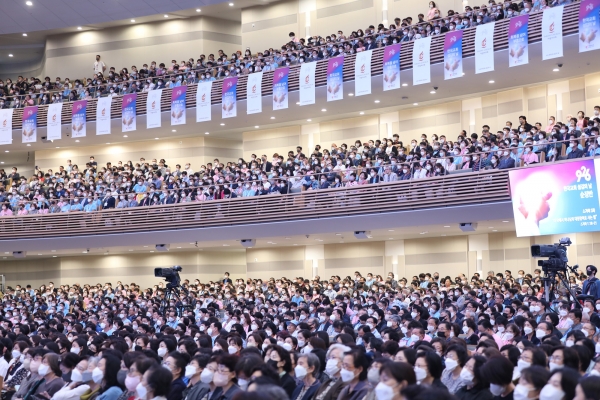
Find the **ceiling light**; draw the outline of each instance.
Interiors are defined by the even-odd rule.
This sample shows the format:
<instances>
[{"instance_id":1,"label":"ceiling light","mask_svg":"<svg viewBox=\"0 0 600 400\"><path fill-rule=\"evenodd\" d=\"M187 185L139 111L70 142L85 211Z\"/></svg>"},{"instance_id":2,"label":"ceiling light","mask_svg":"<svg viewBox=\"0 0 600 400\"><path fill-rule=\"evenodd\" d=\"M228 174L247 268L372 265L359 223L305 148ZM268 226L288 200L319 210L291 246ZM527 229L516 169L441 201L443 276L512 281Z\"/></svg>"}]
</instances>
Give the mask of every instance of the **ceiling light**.
<instances>
[{"instance_id":1,"label":"ceiling light","mask_svg":"<svg viewBox=\"0 0 600 400\"><path fill-rule=\"evenodd\" d=\"M172 132L176 132L175 128L174 130L173 128Z\"/></svg>"},{"instance_id":2,"label":"ceiling light","mask_svg":"<svg viewBox=\"0 0 600 400\"><path fill-rule=\"evenodd\" d=\"M375 100L374 103L376 103L376 104L380 103L380 100Z\"/></svg>"},{"instance_id":3,"label":"ceiling light","mask_svg":"<svg viewBox=\"0 0 600 400\"><path fill-rule=\"evenodd\" d=\"M361 112L358 114L363 115L364 115L364 112Z\"/></svg>"},{"instance_id":4,"label":"ceiling light","mask_svg":"<svg viewBox=\"0 0 600 400\"><path fill-rule=\"evenodd\" d=\"M446 226L448 225L444 226L444 228L450 228L450 226Z\"/></svg>"},{"instance_id":5,"label":"ceiling light","mask_svg":"<svg viewBox=\"0 0 600 400\"><path fill-rule=\"evenodd\" d=\"M164 18L168 18L168 15L166 14L165 13Z\"/></svg>"},{"instance_id":6,"label":"ceiling light","mask_svg":"<svg viewBox=\"0 0 600 400\"><path fill-rule=\"evenodd\" d=\"M159 140L158 136L157 138L156 136L155 140Z\"/></svg>"},{"instance_id":7,"label":"ceiling light","mask_svg":"<svg viewBox=\"0 0 600 400\"><path fill-rule=\"evenodd\" d=\"M133 251L133 249L129 249L128 251Z\"/></svg>"},{"instance_id":8,"label":"ceiling light","mask_svg":"<svg viewBox=\"0 0 600 400\"><path fill-rule=\"evenodd\" d=\"M129 136L127 135L123 135L124 138L127 138Z\"/></svg>"},{"instance_id":9,"label":"ceiling light","mask_svg":"<svg viewBox=\"0 0 600 400\"><path fill-rule=\"evenodd\" d=\"M493 229L493 227L489 227L489 229Z\"/></svg>"},{"instance_id":10,"label":"ceiling light","mask_svg":"<svg viewBox=\"0 0 600 400\"><path fill-rule=\"evenodd\" d=\"M105 144L109 145L112 143L108 142Z\"/></svg>"},{"instance_id":11,"label":"ceiling light","mask_svg":"<svg viewBox=\"0 0 600 400\"><path fill-rule=\"evenodd\" d=\"M413 106L417 106L419 104L417 103L413 103Z\"/></svg>"},{"instance_id":12,"label":"ceiling light","mask_svg":"<svg viewBox=\"0 0 600 400\"><path fill-rule=\"evenodd\" d=\"M154 253L154 251L149 251L152 253Z\"/></svg>"},{"instance_id":13,"label":"ceiling light","mask_svg":"<svg viewBox=\"0 0 600 400\"><path fill-rule=\"evenodd\" d=\"M229 6L234 6L234 3L229 3Z\"/></svg>"},{"instance_id":14,"label":"ceiling light","mask_svg":"<svg viewBox=\"0 0 600 400\"><path fill-rule=\"evenodd\" d=\"M225 124L223 123L221 123L220 126L225 126Z\"/></svg>"},{"instance_id":15,"label":"ceiling light","mask_svg":"<svg viewBox=\"0 0 600 400\"><path fill-rule=\"evenodd\" d=\"M228 247L231 245L227 244L223 244L223 247Z\"/></svg>"},{"instance_id":16,"label":"ceiling light","mask_svg":"<svg viewBox=\"0 0 600 400\"><path fill-rule=\"evenodd\" d=\"M33 5L32 1L26 1L26 3L24 3L28 6L32 6Z\"/></svg>"},{"instance_id":17,"label":"ceiling light","mask_svg":"<svg viewBox=\"0 0 600 400\"><path fill-rule=\"evenodd\" d=\"M0 164L4 164L4 162L0 162Z\"/></svg>"},{"instance_id":18,"label":"ceiling light","mask_svg":"<svg viewBox=\"0 0 600 400\"><path fill-rule=\"evenodd\" d=\"M272 120L273 120L276 118L273 116L269 118Z\"/></svg>"},{"instance_id":19,"label":"ceiling light","mask_svg":"<svg viewBox=\"0 0 600 400\"><path fill-rule=\"evenodd\" d=\"M351 97L355 95L353 93L349 93L350 98Z\"/></svg>"},{"instance_id":20,"label":"ceiling light","mask_svg":"<svg viewBox=\"0 0 600 400\"><path fill-rule=\"evenodd\" d=\"M341 236L341 233L336 233L336 236Z\"/></svg>"},{"instance_id":21,"label":"ceiling light","mask_svg":"<svg viewBox=\"0 0 600 400\"><path fill-rule=\"evenodd\" d=\"M405 87L409 85L407 83L403 83L402 86Z\"/></svg>"},{"instance_id":22,"label":"ceiling light","mask_svg":"<svg viewBox=\"0 0 600 400\"><path fill-rule=\"evenodd\" d=\"M57 146L56 148L58 149L61 148Z\"/></svg>"},{"instance_id":23,"label":"ceiling light","mask_svg":"<svg viewBox=\"0 0 600 400\"><path fill-rule=\"evenodd\" d=\"M146 245L147 246L142 246L145 248L149 247Z\"/></svg>"},{"instance_id":24,"label":"ceiling light","mask_svg":"<svg viewBox=\"0 0 600 400\"><path fill-rule=\"evenodd\" d=\"M394 231L393 229L391 229L387 231L391 232L395 232Z\"/></svg>"},{"instance_id":25,"label":"ceiling light","mask_svg":"<svg viewBox=\"0 0 600 400\"><path fill-rule=\"evenodd\" d=\"M559 68L555 68L554 67L553 72L559 72Z\"/></svg>"},{"instance_id":26,"label":"ceiling light","mask_svg":"<svg viewBox=\"0 0 600 400\"><path fill-rule=\"evenodd\" d=\"M395 238L389 238L389 240L393 240Z\"/></svg>"},{"instance_id":27,"label":"ceiling light","mask_svg":"<svg viewBox=\"0 0 600 400\"><path fill-rule=\"evenodd\" d=\"M430 94L435 94L436 92L437 91L434 90L430 91Z\"/></svg>"},{"instance_id":28,"label":"ceiling light","mask_svg":"<svg viewBox=\"0 0 600 400\"><path fill-rule=\"evenodd\" d=\"M300 105L300 102L296 102L297 105Z\"/></svg>"},{"instance_id":29,"label":"ceiling light","mask_svg":"<svg viewBox=\"0 0 600 400\"><path fill-rule=\"evenodd\" d=\"M205 135L209 135L209 132L205 132Z\"/></svg>"},{"instance_id":30,"label":"ceiling light","mask_svg":"<svg viewBox=\"0 0 600 400\"><path fill-rule=\"evenodd\" d=\"M293 244L293 246L297 246L297 244Z\"/></svg>"},{"instance_id":31,"label":"ceiling light","mask_svg":"<svg viewBox=\"0 0 600 400\"><path fill-rule=\"evenodd\" d=\"M446 236L446 234L442 234L441 236Z\"/></svg>"},{"instance_id":32,"label":"ceiling light","mask_svg":"<svg viewBox=\"0 0 600 400\"><path fill-rule=\"evenodd\" d=\"M255 126L256 129L260 128L258 127L260 126Z\"/></svg>"},{"instance_id":33,"label":"ceiling light","mask_svg":"<svg viewBox=\"0 0 600 400\"><path fill-rule=\"evenodd\" d=\"M28 36L27 33L23 33L23 36L26 37Z\"/></svg>"},{"instance_id":34,"label":"ceiling light","mask_svg":"<svg viewBox=\"0 0 600 400\"><path fill-rule=\"evenodd\" d=\"M307 119L307 122L311 122L312 120L311 119Z\"/></svg>"},{"instance_id":35,"label":"ceiling light","mask_svg":"<svg viewBox=\"0 0 600 400\"><path fill-rule=\"evenodd\" d=\"M82 30L82 27L80 26L76 28L78 29L76 30Z\"/></svg>"},{"instance_id":36,"label":"ceiling light","mask_svg":"<svg viewBox=\"0 0 600 400\"><path fill-rule=\"evenodd\" d=\"M87 254L87 251L84 251L81 253L86 254Z\"/></svg>"},{"instance_id":37,"label":"ceiling light","mask_svg":"<svg viewBox=\"0 0 600 400\"><path fill-rule=\"evenodd\" d=\"M465 74L465 72L463 72L462 75L463 77Z\"/></svg>"},{"instance_id":38,"label":"ceiling light","mask_svg":"<svg viewBox=\"0 0 600 400\"><path fill-rule=\"evenodd\" d=\"M179 247L181 246L177 247L179 249L182 247Z\"/></svg>"},{"instance_id":39,"label":"ceiling light","mask_svg":"<svg viewBox=\"0 0 600 400\"><path fill-rule=\"evenodd\" d=\"M201 12L201 9L196 9L196 12Z\"/></svg>"},{"instance_id":40,"label":"ceiling light","mask_svg":"<svg viewBox=\"0 0 600 400\"><path fill-rule=\"evenodd\" d=\"M56 258L58 256L54 255L53 258Z\"/></svg>"},{"instance_id":41,"label":"ceiling light","mask_svg":"<svg viewBox=\"0 0 600 400\"><path fill-rule=\"evenodd\" d=\"M27 144L27 147L31 147L31 144Z\"/></svg>"},{"instance_id":42,"label":"ceiling light","mask_svg":"<svg viewBox=\"0 0 600 400\"><path fill-rule=\"evenodd\" d=\"M13 54L8 54L9 57L13 57Z\"/></svg>"},{"instance_id":43,"label":"ceiling light","mask_svg":"<svg viewBox=\"0 0 600 400\"><path fill-rule=\"evenodd\" d=\"M324 112L328 111L324 108L320 111Z\"/></svg>"},{"instance_id":44,"label":"ceiling light","mask_svg":"<svg viewBox=\"0 0 600 400\"><path fill-rule=\"evenodd\" d=\"M129 20L133 23L137 21L134 19Z\"/></svg>"},{"instance_id":45,"label":"ceiling light","mask_svg":"<svg viewBox=\"0 0 600 400\"><path fill-rule=\"evenodd\" d=\"M496 82L494 80L490 80L489 83L492 84Z\"/></svg>"},{"instance_id":46,"label":"ceiling light","mask_svg":"<svg viewBox=\"0 0 600 400\"><path fill-rule=\"evenodd\" d=\"M76 139L75 142L77 142L77 143L81 141L78 139Z\"/></svg>"},{"instance_id":47,"label":"ceiling light","mask_svg":"<svg viewBox=\"0 0 600 400\"><path fill-rule=\"evenodd\" d=\"M497 232L497 230L493 230L493 232Z\"/></svg>"},{"instance_id":48,"label":"ceiling light","mask_svg":"<svg viewBox=\"0 0 600 400\"><path fill-rule=\"evenodd\" d=\"M510 221L505 220L501 222L505 223L508 223Z\"/></svg>"},{"instance_id":49,"label":"ceiling light","mask_svg":"<svg viewBox=\"0 0 600 400\"><path fill-rule=\"evenodd\" d=\"M9 150L5 150L6 153L9 153Z\"/></svg>"},{"instance_id":50,"label":"ceiling light","mask_svg":"<svg viewBox=\"0 0 600 400\"><path fill-rule=\"evenodd\" d=\"M36 255L41 256L42 254L37 253L39 254Z\"/></svg>"},{"instance_id":51,"label":"ceiling light","mask_svg":"<svg viewBox=\"0 0 600 400\"><path fill-rule=\"evenodd\" d=\"M424 231L419 234L423 235L429 233L426 231Z\"/></svg>"}]
</instances>

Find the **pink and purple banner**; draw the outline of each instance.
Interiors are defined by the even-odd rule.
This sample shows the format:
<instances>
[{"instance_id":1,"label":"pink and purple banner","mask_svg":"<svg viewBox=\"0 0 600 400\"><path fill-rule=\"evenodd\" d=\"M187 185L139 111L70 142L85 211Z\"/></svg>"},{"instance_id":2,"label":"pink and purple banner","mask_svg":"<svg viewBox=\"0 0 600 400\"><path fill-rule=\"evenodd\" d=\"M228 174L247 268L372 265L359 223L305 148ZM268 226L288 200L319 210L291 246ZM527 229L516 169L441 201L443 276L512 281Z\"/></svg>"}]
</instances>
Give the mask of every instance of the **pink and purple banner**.
<instances>
[{"instance_id":1,"label":"pink and purple banner","mask_svg":"<svg viewBox=\"0 0 600 400\"><path fill-rule=\"evenodd\" d=\"M137 93L131 93L123 96L122 105L122 132L128 132L136 130L136 113Z\"/></svg>"},{"instance_id":2,"label":"pink and purple banner","mask_svg":"<svg viewBox=\"0 0 600 400\"><path fill-rule=\"evenodd\" d=\"M172 89L171 104L171 125L182 125L186 123L186 100L187 86L179 86Z\"/></svg>"},{"instance_id":3,"label":"pink and purple banner","mask_svg":"<svg viewBox=\"0 0 600 400\"><path fill-rule=\"evenodd\" d=\"M30 107L25 107L23 112L22 123L22 143L32 143L37 141L37 124L38 106L32 106Z\"/></svg>"},{"instance_id":4,"label":"pink and purple banner","mask_svg":"<svg viewBox=\"0 0 600 400\"><path fill-rule=\"evenodd\" d=\"M81 100L73 103L72 108L72 138L85 137L86 135L87 104L87 100Z\"/></svg>"},{"instance_id":5,"label":"pink and purple banner","mask_svg":"<svg viewBox=\"0 0 600 400\"><path fill-rule=\"evenodd\" d=\"M594 231L598 231L600 205L598 195L597 184L600 160L589 159L581 161L574 161L557 165L542 164L537 167L516 169L509 172L511 194L517 237Z\"/></svg>"},{"instance_id":6,"label":"pink and purple banner","mask_svg":"<svg viewBox=\"0 0 600 400\"><path fill-rule=\"evenodd\" d=\"M508 35L509 66L510 67L518 66L528 64L528 26L529 14L516 17L510 19Z\"/></svg>"},{"instance_id":7,"label":"pink and purple banner","mask_svg":"<svg viewBox=\"0 0 600 400\"><path fill-rule=\"evenodd\" d=\"M288 108L288 88L289 66L284 68L280 68L274 71L273 78L273 110L279 110Z\"/></svg>"},{"instance_id":8,"label":"pink and purple banner","mask_svg":"<svg viewBox=\"0 0 600 400\"><path fill-rule=\"evenodd\" d=\"M444 43L444 79L447 80L462 77L463 70L462 55L462 47L463 31L459 30L446 33Z\"/></svg>"},{"instance_id":9,"label":"pink and purple banner","mask_svg":"<svg viewBox=\"0 0 600 400\"><path fill-rule=\"evenodd\" d=\"M237 117L237 91L238 77L230 77L223 80L222 91L222 119L228 118Z\"/></svg>"},{"instance_id":10,"label":"pink and purple banner","mask_svg":"<svg viewBox=\"0 0 600 400\"><path fill-rule=\"evenodd\" d=\"M343 71L344 57L340 56L329 60L328 62L327 75L327 101L334 101L343 99Z\"/></svg>"},{"instance_id":11,"label":"pink and purple banner","mask_svg":"<svg viewBox=\"0 0 600 400\"><path fill-rule=\"evenodd\" d=\"M579 52L585 52L600 49L600 0L583 0L580 2L579 17Z\"/></svg>"},{"instance_id":12,"label":"pink and purple banner","mask_svg":"<svg viewBox=\"0 0 600 400\"><path fill-rule=\"evenodd\" d=\"M399 43L385 47L383 62L383 90L386 91L400 88L400 58L401 44Z\"/></svg>"}]
</instances>

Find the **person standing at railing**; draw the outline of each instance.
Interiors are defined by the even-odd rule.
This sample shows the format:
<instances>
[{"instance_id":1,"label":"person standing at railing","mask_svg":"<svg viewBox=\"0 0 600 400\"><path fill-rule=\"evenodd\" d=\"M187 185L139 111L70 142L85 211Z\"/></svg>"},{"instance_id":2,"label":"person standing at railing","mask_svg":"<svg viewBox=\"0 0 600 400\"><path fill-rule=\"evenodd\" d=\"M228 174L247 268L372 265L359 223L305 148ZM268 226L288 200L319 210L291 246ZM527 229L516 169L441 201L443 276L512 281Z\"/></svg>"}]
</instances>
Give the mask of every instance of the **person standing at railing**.
<instances>
[{"instance_id":1,"label":"person standing at railing","mask_svg":"<svg viewBox=\"0 0 600 400\"><path fill-rule=\"evenodd\" d=\"M100 55L96 55L96 60L94 63L94 68L93 66L94 73L99 73L103 74L106 69L106 67L105 63L101 60L101 56Z\"/></svg>"}]
</instances>

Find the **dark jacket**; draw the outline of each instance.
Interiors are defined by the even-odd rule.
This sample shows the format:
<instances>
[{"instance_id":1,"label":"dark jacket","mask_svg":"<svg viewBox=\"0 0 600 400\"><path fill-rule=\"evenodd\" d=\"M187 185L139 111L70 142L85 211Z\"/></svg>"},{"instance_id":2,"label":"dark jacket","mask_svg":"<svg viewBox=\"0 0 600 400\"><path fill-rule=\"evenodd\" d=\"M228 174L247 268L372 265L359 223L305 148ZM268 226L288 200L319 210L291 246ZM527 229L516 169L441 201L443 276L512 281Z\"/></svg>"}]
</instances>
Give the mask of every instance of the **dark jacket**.
<instances>
[{"instance_id":1,"label":"dark jacket","mask_svg":"<svg viewBox=\"0 0 600 400\"><path fill-rule=\"evenodd\" d=\"M307 400L311 399L316 392L317 392L321 385L321 383L319 380L315 380L315 382L308 389L301 398L298 398L299 395L304 387L304 382L302 381L298 384L291 397L290 400Z\"/></svg>"},{"instance_id":2,"label":"dark jacket","mask_svg":"<svg viewBox=\"0 0 600 400\"><path fill-rule=\"evenodd\" d=\"M345 383L340 379L334 380L330 378L323 382L315 394L314 399L322 395L322 400L336 400L341 392L345 386Z\"/></svg>"},{"instance_id":3,"label":"dark jacket","mask_svg":"<svg viewBox=\"0 0 600 400\"><path fill-rule=\"evenodd\" d=\"M460 400L491 400L495 397L491 393L488 388L478 387L474 387L468 390L466 386L461 387L454 395Z\"/></svg>"},{"instance_id":4,"label":"dark jacket","mask_svg":"<svg viewBox=\"0 0 600 400\"><path fill-rule=\"evenodd\" d=\"M295 380L294 379L290 374L286 372L280 379L281 386L291 398L292 395L297 385Z\"/></svg>"},{"instance_id":5,"label":"dark jacket","mask_svg":"<svg viewBox=\"0 0 600 400\"><path fill-rule=\"evenodd\" d=\"M182 394L185 389L186 389L186 385L182 378L180 377L176 379L171 383L171 387L167 397L167 400L182 400L183 398Z\"/></svg>"},{"instance_id":6,"label":"dark jacket","mask_svg":"<svg viewBox=\"0 0 600 400\"><path fill-rule=\"evenodd\" d=\"M198 383L194 385L188 389L185 398L185 400L200 400L210 392L210 388L208 384L202 382L198 382Z\"/></svg>"},{"instance_id":7,"label":"dark jacket","mask_svg":"<svg viewBox=\"0 0 600 400\"><path fill-rule=\"evenodd\" d=\"M352 391L349 385L345 386L339 395L338 400L362 400L372 389L371 384L366 380L359 382Z\"/></svg>"}]
</instances>

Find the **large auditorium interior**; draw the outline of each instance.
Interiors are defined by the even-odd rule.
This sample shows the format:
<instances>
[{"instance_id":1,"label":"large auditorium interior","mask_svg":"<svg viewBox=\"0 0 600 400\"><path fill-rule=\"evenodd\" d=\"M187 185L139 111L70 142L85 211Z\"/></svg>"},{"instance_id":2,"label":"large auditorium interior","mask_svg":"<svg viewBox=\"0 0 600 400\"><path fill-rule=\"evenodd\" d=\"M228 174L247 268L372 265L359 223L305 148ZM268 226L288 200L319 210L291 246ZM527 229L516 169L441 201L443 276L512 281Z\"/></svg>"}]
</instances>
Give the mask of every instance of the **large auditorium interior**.
<instances>
[{"instance_id":1,"label":"large auditorium interior","mask_svg":"<svg viewBox=\"0 0 600 400\"><path fill-rule=\"evenodd\" d=\"M433 0L101 0L2 0L0 30L0 400L600 400L600 228L600 0Z\"/></svg>"}]
</instances>

